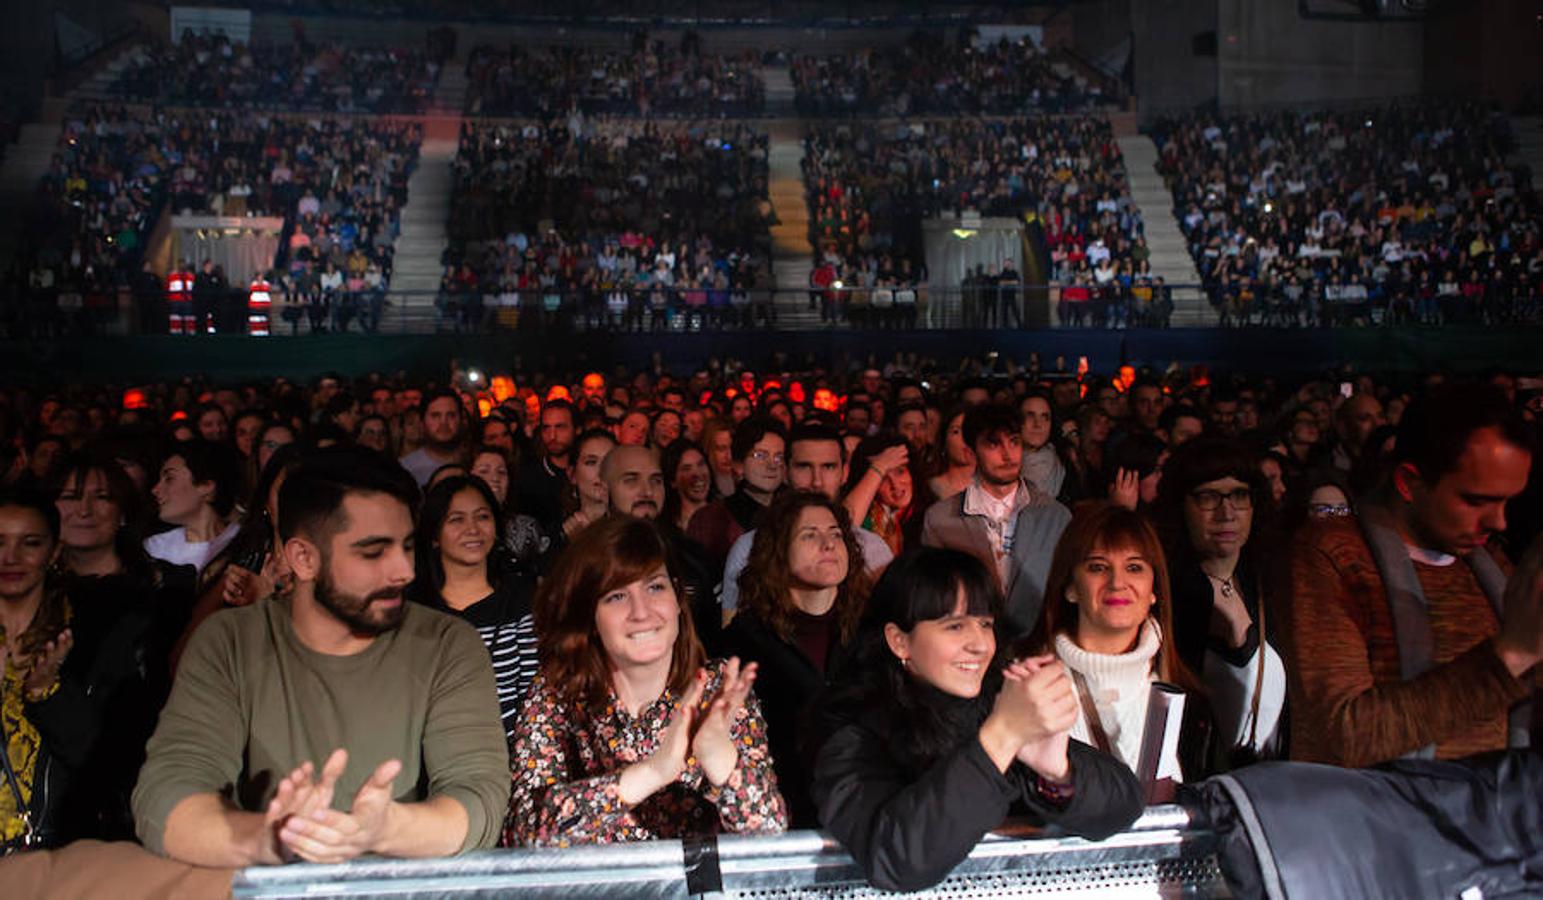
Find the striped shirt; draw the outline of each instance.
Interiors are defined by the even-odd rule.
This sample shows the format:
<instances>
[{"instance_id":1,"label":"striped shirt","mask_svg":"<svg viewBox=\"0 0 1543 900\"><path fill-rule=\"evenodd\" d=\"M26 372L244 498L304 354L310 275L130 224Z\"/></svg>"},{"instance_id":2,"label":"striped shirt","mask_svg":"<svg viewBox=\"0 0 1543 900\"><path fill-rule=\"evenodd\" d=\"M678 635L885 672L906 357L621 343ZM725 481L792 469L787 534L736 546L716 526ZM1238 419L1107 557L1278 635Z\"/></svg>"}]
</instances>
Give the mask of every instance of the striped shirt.
<instances>
[{"instance_id":1,"label":"striped shirt","mask_svg":"<svg viewBox=\"0 0 1543 900\"><path fill-rule=\"evenodd\" d=\"M512 737L522 705L538 670L537 637L531 611L531 598L534 588L532 580L510 576L491 594L460 611L441 605L444 610L462 618L476 629L491 658L503 726L507 737Z\"/></svg>"}]
</instances>

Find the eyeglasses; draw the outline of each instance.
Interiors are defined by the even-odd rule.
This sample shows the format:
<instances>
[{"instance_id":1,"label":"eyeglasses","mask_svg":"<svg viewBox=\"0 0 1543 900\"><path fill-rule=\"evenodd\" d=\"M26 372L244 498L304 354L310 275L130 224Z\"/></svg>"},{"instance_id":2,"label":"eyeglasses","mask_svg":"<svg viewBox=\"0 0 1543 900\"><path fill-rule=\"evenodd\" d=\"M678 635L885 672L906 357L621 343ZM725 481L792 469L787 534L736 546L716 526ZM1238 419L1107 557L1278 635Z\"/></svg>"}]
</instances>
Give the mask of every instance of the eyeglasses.
<instances>
[{"instance_id":1,"label":"eyeglasses","mask_svg":"<svg viewBox=\"0 0 1543 900\"><path fill-rule=\"evenodd\" d=\"M758 462L769 462L773 465L781 465L785 460L785 455L782 453L774 453L764 450L754 450L749 454L750 458Z\"/></svg>"},{"instance_id":2,"label":"eyeglasses","mask_svg":"<svg viewBox=\"0 0 1543 900\"><path fill-rule=\"evenodd\" d=\"M1211 490L1202 490L1191 492L1190 497L1201 511L1215 511L1225 499L1235 510L1250 509L1252 505L1252 495L1250 489L1245 487L1226 492Z\"/></svg>"},{"instance_id":3,"label":"eyeglasses","mask_svg":"<svg viewBox=\"0 0 1543 900\"><path fill-rule=\"evenodd\" d=\"M1311 517L1318 518L1329 518L1348 517L1354 512L1349 504L1309 504L1308 511Z\"/></svg>"}]
</instances>

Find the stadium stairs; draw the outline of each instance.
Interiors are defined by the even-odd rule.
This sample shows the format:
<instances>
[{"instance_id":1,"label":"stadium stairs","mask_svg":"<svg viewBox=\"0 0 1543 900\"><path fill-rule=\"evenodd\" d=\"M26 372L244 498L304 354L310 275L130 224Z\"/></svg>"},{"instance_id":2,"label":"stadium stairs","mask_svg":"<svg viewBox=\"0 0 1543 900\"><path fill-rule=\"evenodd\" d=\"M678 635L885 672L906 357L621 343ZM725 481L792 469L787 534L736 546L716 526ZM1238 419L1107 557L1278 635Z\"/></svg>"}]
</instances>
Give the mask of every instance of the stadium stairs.
<instances>
[{"instance_id":1,"label":"stadium stairs","mask_svg":"<svg viewBox=\"0 0 1543 900\"><path fill-rule=\"evenodd\" d=\"M448 242L447 231L453 188L452 164L458 148L459 132L468 87L463 57L445 63L425 123L425 136L417 167L408 183L408 200L402 211L402 228L395 249L387 318L411 324L400 330L431 331L436 320L434 303L443 269L441 259Z\"/></svg>"},{"instance_id":2,"label":"stadium stairs","mask_svg":"<svg viewBox=\"0 0 1543 900\"><path fill-rule=\"evenodd\" d=\"M803 122L797 118L793 103L794 89L787 66L769 66L764 69L767 111L774 118L767 121L769 140L769 194L776 220L772 228L772 285L777 291L775 299L779 328L803 329L820 327L817 311L808 310L806 297L814 250L809 241L809 216L802 170L803 148Z\"/></svg>"},{"instance_id":3,"label":"stadium stairs","mask_svg":"<svg viewBox=\"0 0 1543 900\"><path fill-rule=\"evenodd\" d=\"M1132 199L1142 214L1153 273L1173 288L1174 311L1170 323L1175 327L1204 327L1218 325L1219 315L1199 288L1200 278L1173 210L1173 196L1156 168L1158 153L1154 143L1145 134L1118 137L1117 142L1123 156Z\"/></svg>"}]
</instances>

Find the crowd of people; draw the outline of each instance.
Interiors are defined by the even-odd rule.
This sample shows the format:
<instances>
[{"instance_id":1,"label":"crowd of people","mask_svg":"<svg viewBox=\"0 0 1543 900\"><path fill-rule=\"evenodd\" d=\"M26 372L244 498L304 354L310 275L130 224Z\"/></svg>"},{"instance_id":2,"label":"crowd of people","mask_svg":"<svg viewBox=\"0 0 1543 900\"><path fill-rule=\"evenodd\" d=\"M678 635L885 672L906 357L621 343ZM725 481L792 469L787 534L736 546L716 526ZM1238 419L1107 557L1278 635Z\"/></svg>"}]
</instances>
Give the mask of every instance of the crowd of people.
<instances>
[{"instance_id":1,"label":"crowd of people","mask_svg":"<svg viewBox=\"0 0 1543 900\"><path fill-rule=\"evenodd\" d=\"M11 275L10 334L42 336L94 332L117 320L120 294L131 299L142 333L167 332L165 283L143 265L149 233L167 206L174 214L284 218L283 245L273 261L275 288L289 296L288 315L295 329L308 316L313 330L348 326L337 314L351 305L348 298L385 297L407 184L422 141L421 124L226 113L183 113L167 110L146 118L119 106L85 106L67 118L54 161L39 187L37 221L29 237L30 251ZM372 304L357 299L360 314Z\"/></svg>"},{"instance_id":2,"label":"crowd of people","mask_svg":"<svg viewBox=\"0 0 1543 900\"><path fill-rule=\"evenodd\" d=\"M1449 760L1526 744L1543 643L1543 484L1534 476L1543 381L1496 371L1479 380L1343 376L1302 381L1131 370L1074 377L991 362L992 370L701 371L529 375L436 386L378 376L210 385L190 379L112 394L100 389L4 390L0 501L0 605L9 783L0 787L0 835L9 847L51 846L80 837L134 838L171 859L211 866L443 855L488 846L557 846L825 827L878 887L913 891L936 883L1009 814L1096 839L1118 831L1183 784L1273 758L1362 767L1418 752ZM1178 699L1184 713L1152 733L1152 704Z\"/></svg>"},{"instance_id":3,"label":"crowd of people","mask_svg":"<svg viewBox=\"0 0 1543 900\"><path fill-rule=\"evenodd\" d=\"M756 307L764 313L769 303L751 304L752 289L764 281L772 210L767 195L767 136L743 124L601 120L576 115L544 126L465 123L454 168L451 238L438 302L443 326L457 329L583 327L643 330L716 327L748 323Z\"/></svg>"},{"instance_id":4,"label":"crowd of people","mask_svg":"<svg viewBox=\"0 0 1543 900\"><path fill-rule=\"evenodd\" d=\"M1160 149L1160 166L1174 193L1175 209L1200 274L1225 322L1285 325L1371 323L1407 324L1536 322L1543 316L1543 206L1529 172L1506 159L1515 145L1508 118L1482 105L1438 104L1327 112L1234 115L1192 114L1160 122L1152 133Z\"/></svg>"},{"instance_id":5,"label":"crowd of people","mask_svg":"<svg viewBox=\"0 0 1543 900\"><path fill-rule=\"evenodd\" d=\"M816 269L829 265L810 288L823 290L833 281L870 288L887 278L897 286L924 280L922 220L973 209L986 216L1038 221L1054 282L1061 285L1061 321L1077 325L1113 326L1160 323L1166 320L1163 284L1152 274L1142 215L1131 199L1122 160L1108 121L1087 117L1050 119L962 119L881 127L849 124L816 126L807 137L804 167L811 216L810 240L822 253ZM1018 270L993 264L968 273L967 292L991 283L1011 283L1012 296L965 302L966 320L978 324L1022 324Z\"/></svg>"},{"instance_id":6,"label":"crowd of people","mask_svg":"<svg viewBox=\"0 0 1543 900\"><path fill-rule=\"evenodd\" d=\"M588 115L619 115L649 117L742 118L762 115L766 93L758 56L751 50L736 54L703 53L699 36L688 30L674 47L659 39L650 40L646 32L635 33L627 50L604 50L574 46L529 47L518 42L507 47L479 46L472 51L467 62L467 112L473 116L559 118L576 110Z\"/></svg>"},{"instance_id":7,"label":"crowd of people","mask_svg":"<svg viewBox=\"0 0 1543 900\"><path fill-rule=\"evenodd\" d=\"M187 30L175 44L142 47L124 68L111 89L114 95L128 101L215 109L250 108L278 111L320 111L341 113L422 114L432 98L445 57L445 48L371 47L313 42L298 32L290 43L245 43L218 32L196 34Z\"/></svg>"},{"instance_id":8,"label":"crowd of people","mask_svg":"<svg viewBox=\"0 0 1543 900\"><path fill-rule=\"evenodd\" d=\"M792 60L791 73L796 91L795 104L801 116L812 116L1005 115L1022 115L1029 112L1054 114L1085 111L1112 103L1102 80L1084 76L1027 37L994 41L978 40L974 33L964 29L956 42L934 32L918 32L900 47L867 49L826 56L800 55Z\"/></svg>"}]
</instances>

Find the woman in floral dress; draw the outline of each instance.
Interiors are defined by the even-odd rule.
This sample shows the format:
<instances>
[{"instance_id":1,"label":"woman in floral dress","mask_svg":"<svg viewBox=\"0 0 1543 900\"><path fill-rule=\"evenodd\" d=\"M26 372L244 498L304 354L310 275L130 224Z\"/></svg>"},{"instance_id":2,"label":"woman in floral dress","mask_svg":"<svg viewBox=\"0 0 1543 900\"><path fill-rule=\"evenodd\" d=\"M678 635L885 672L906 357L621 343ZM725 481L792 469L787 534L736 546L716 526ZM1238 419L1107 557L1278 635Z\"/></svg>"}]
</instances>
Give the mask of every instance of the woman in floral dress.
<instances>
[{"instance_id":1,"label":"woman in floral dress","mask_svg":"<svg viewBox=\"0 0 1543 900\"><path fill-rule=\"evenodd\" d=\"M665 537L654 523L616 516L583 530L557 560L536 598L535 615L543 662L515 734L512 759L513 788L504 844L552 846L671 838L726 832L760 834L784 831L788 814L774 777L764 721L751 690L757 667L731 659L708 661L694 631Z\"/></svg>"}]
</instances>

